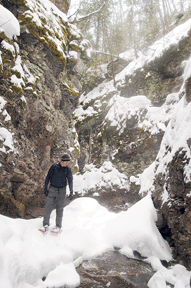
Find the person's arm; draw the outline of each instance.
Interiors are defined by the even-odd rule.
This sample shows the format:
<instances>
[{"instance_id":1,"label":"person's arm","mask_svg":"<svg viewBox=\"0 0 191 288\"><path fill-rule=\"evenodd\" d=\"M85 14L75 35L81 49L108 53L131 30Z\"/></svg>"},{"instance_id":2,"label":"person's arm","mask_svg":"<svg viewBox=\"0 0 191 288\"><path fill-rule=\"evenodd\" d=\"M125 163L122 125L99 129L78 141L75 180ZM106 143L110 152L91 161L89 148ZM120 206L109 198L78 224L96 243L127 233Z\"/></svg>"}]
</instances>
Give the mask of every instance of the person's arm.
<instances>
[{"instance_id":1,"label":"person's arm","mask_svg":"<svg viewBox=\"0 0 191 288\"><path fill-rule=\"evenodd\" d=\"M44 194L47 196L49 192L48 189L48 185L52 177L54 169L54 166L52 165L49 170L46 177L45 181L44 190Z\"/></svg>"},{"instance_id":2,"label":"person's arm","mask_svg":"<svg viewBox=\"0 0 191 288\"><path fill-rule=\"evenodd\" d=\"M68 167L68 174L67 179L68 177L68 181L70 193L69 197L71 201L73 197L73 178L72 171L70 167Z\"/></svg>"}]
</instances>

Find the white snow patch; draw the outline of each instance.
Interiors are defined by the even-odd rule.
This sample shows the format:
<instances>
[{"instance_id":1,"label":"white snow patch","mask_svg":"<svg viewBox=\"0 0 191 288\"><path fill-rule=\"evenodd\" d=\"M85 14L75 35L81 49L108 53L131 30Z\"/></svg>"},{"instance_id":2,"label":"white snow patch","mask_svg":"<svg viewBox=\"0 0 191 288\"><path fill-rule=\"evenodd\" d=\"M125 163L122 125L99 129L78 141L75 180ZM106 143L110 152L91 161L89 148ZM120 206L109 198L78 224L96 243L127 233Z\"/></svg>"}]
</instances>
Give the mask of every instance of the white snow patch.
<instances>
[{"instance_id":1,"label":"white snow patch","mask_svg":"<svg viewBox=\"0 0 191 288\"><path fill-rule=\"evenodd\" d=\"M0 97L0 114L1 112L4 117L5 117L4 121L6 122L11 120L11 118L6 109L4 109L4 107L7 102L1 95Z\"/></svg>"},{"instance_id":2,"label":"white snow patch","mask_svg":"<svg viewBox=\"0 0 191 288\"><path fill-rule=\"evenodd\" d=\"M1 43L2 48L4 48L6 50L11 52L11 54L15 56L15 47L7 42L8 41L3 40Z\"/></svg>"},{"instance_id":3,"label":"white snow patch","mask_svg":"<svg viewBox=\"0 0 191 288\"><path fill-rule=\"evenodd\" d=\"M7 128L1 127L0 128L0 141L3 141L3 146L0 150L1 151L5 153L6 153L7 149L5 148L9 148L8 152L14 151L15 149L14 150L13 139L13 134L6 129Z\"/></svg>"},{"instance_id":4,"label":"white snow patch","mask_svg":"<svg viewBox=\"0 0 191 288\"><path fill-rule=\"evenodd\" d=\"M109 187L113 187L124 188L125 190L129 190L129 182L127 176L121 173L113 166L111 162L107 161L103 163L103 164L100 168L96 168L95 165L91 164L85 166L83 174L78 174L80 173L74 175L74 192L76 191L80 194L84 195L85 194L90 190L96 190Z\"/></svg>"},{"instance_id":5,"label":"white snow patch","mask_svg":"<svg viewBox=\"0 0 191 288\"><path fill-rule=\"evenodd\" d=\"M58 287L64 286L69 287L75 287L80 284L80 278L77 272L73 263L65 264L61 262L56 268L49 273L45 281L44 282L45 287L54 288L55 286Z\"/></svg>"},{"instance_id":6,"label":"white snow patch","mask_svg":"<svg viewBox=\"0 0 191 288\"><path fill-rule=\"evenodd\" d=\"M122 97L118 95L114 95L111 99L108 104L109 107L111 107L108 112L105 118L105 125L108 121L110 122L110 126L116 126L116 129L120 131L120 133L123 133L127 123L128 119L129 119L134 116L134 117L138 118L138 122L140 119L141 111L150 105L151 101L144 96L137 96L128 98Z\"/></svg>"},{"instance_id":7,"label":"white snow patch","mask_svg":"<svg viewBox=\"0 0 191 288\"><path fill-rule=\"evenodd\" d=\"M10 39L14 38L12 37L15 36L19 36L20 34L20 26L18 21L14 15L7 9L0 4L0 29L5 32L6 36Z\"/></svg>"}]
</instances>

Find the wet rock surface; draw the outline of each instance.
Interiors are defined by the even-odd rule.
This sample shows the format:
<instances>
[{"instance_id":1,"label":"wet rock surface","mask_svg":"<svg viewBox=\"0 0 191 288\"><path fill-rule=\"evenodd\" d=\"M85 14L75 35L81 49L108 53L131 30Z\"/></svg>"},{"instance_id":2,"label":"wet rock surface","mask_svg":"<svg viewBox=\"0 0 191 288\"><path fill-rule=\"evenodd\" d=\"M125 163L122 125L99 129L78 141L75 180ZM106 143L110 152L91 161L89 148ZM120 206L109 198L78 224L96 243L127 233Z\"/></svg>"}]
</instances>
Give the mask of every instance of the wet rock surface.
<instances>
[{"instance_id":1,"label":"wet rock surface","mask_svg":"<svg viewBox=\"0 0 191 288\"><path fill-rule=\"evenodd\" d=\"M135 287L144 288L148 287L147 283L154 273L151 267L146 263L141 260L137 259L130 259L116 251L109 251L98 257L89 261L85 261L76 269L80 276L81 282L80 286L77 288L102 288L106 287L115 288L133 288Z\"/></svg>"}]
</instances>

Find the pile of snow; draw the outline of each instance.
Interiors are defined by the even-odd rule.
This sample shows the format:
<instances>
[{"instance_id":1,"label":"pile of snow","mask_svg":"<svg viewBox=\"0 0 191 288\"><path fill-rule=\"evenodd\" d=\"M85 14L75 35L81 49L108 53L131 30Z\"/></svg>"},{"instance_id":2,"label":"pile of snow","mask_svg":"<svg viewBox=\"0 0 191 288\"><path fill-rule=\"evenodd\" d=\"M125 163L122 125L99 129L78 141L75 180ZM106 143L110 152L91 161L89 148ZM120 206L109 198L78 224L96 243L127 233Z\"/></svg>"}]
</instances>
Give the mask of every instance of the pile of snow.
<instances>
[{"instance_id":1,"label":"pile of snow","mask_svg":"<svg viewBox=\"0 0 191 288\"><path fill-rule=\"evenodd\" d=\"M77 109L75 110L74 114L74 118L78 121L83 121L85 118L90 117L91 117L98 114L97 111L94 110L93 107L89 106L85 111L82 107L82 106L79 105Z\"/></svg>"},{"instance_id":2,"label":"pile of snow","mask_svg":"<svg viewBox=\"0 0 191 288\"><path fill-rule=\"evenodd\" d=\"M100 168L96 168L94 164L90 164L85 166L83 173L83 174L78 173L74 175L74 192L79 192L77 193L83 195L85 194L89 191L102 191L107 188L113 188L129 190L129 182L127 176L121 173L114 167L110 161L107 161L103 163L103 164ZM96 195L100 195L97 192Z\"/></svg>"},{"instance_id":3,"label":"pile of snow","mask_svg":"<svg viewBox=\"0 0 191 288\"><path fill-rule=\"evenodd\" d=\"M173 284L182 283L181 288L187 287L191 273L187 271L184 267L180 265L167 269L161 263L159 259L168 261L172 259L171 251L167 243L160 234L155 224L156 218L156 212L149 194L133 206L127 211L116 214L110 212L105 208L98 204L96 200L89 198L79 198L70 203L65 209L63 220L63 232L57 236L41 234L38 229L42 224L42 218L29 220L17 219L13 219L0 215L0 256L1 260L0 269L0 288L32 288L59 287L63 286L68 287L77 287L80 283L80 278L75 268L86 259L91 259L109 250L113 250L115 246L119 247L121 253L133 258L133 250L137 251L147 258L145 261L151 263L156 273L149 282L149 288L162 287L167 287L166 282ZM51 226L55 225L55 210L51 215ZM164 286L156 286L163 281ZM40 280L44 277L46 277L45 281Z\"/></svg>"},{"instance_id":4,"label":"pile of snow","mask_svg":"<svg viewBox=\"0 0 191 288\"><path fill-rule=\"evenodd\" d=\"M10 39L14 38L12 37L15 36L19 36L20 34L20 26L18 21L14 15L8 10L0 4L0 32L3 31L4 31L6 36Z\"/></svg>"},{"instance_id":5,"label":"pile of snow","mask_svg":"<svg viewBox=\"0 0 191 288\"><path fill-rule=\"evenodd\" d=\"M15 65L12 69L13 73L16 73L11 76L11 83L13 83L13 85L22 89L25 85L24 78L25 78L25 74L23 69L22 64L21 56L19 55L18 55L15 61ZM21 76L19 77L17 77L16 74L19 75ZM20 74L17 74L18 73Z\"/></svg>"},{"instance_id":6,"label":"pile of snow","mask_svg":"<svg viewBox=\"0 0 191 288\"><path fill-rule=\"evenodd\" d=\"M108 221L105 228L104 232L106 236L107 241L111 247L119 247L121 248L120 252L128 256L129 257L133 257L133 251L138 251L142 256L147 257L156 256L160 259L165 259L168 261L172 260L172 258L168 244L164 240L158 230L155 224L157 219L157 215L155 210L151 199L149 195L148 195L125 212L122 212L116 215L116 217ZM138 216L142 215L142 217Z\"/></svg>"},{"instance_id":7,"label":"pile of snow","mask_svg":"<svg viewBox=\"0 0 191 288\"><path fill-rule=\"evenodd\" d=\"M144 193L151 192L154 190L154 185L153 183L155 175L155 160L149 167L145 169L143 173L138 175L138 178L136 178L136 181L131 181L134 182L135 182L136 185L140 185L141 187L139 191L139 194L144 195ZM130 178L131 180L131 177Z\"/></svg>"}]
</instances>

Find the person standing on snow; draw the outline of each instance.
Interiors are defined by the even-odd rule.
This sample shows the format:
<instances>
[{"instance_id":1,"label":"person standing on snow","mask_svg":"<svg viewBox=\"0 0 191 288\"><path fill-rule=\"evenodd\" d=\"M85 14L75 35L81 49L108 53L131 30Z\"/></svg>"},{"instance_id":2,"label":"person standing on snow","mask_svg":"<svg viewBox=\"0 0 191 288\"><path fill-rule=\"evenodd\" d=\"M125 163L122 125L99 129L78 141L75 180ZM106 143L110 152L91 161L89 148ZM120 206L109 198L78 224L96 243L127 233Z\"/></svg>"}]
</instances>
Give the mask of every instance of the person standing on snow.
<instances>
[{"instance_id":1,"label":"person standing on snow","mask_svg":"<svg viewBox=\"0 0 191 288\"><path fill-rule=\"evenodd\" d=\"M49 222L51 211L52 213L54 202L56 205L56 226L54 227L52 232L59 233L62 226L63 211L64 207L66 192L66 187L68 182L70 192L70 196L69 197L71 201L73 197L73 177L71 168L68 165L70 161L70 156L66 154L64 154L61 159L60 163L52 165L49 170L45 180L44 193L46 196L44 209L43 222L43 228L39 230L45 233L47 232L49 226Z\"/></svg>"}]
</instances>

